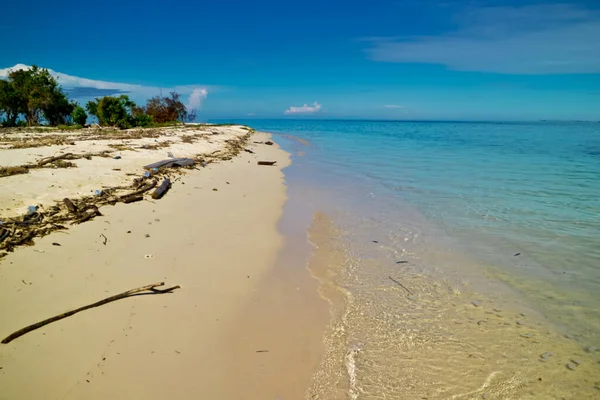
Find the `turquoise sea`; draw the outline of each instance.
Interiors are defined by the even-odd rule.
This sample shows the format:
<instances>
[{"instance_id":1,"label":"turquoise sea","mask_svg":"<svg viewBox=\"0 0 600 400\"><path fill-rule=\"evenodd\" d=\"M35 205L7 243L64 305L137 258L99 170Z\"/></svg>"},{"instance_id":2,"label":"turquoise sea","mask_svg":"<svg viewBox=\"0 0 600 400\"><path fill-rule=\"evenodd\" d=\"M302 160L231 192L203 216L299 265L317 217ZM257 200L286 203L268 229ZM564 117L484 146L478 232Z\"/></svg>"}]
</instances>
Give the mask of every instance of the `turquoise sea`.
<instances>
[{"instance_id":1,"label":"turquoise sea","mask_svg":"<svg viewBox=\"0 0 600 400\"><path fill-rule=\"evenodd\" d=\"M390 354L379 354L381 348L403 334L395 324L382 321L401 308L406 321L406 305L383 295L391 283L388 277L398 277L414 296L420 296L414 318L429 319L428 334L438 338L440 321L447 317L457 323L463 305L469 313L471 298L447 297L433 282L445 282L452 291L485 296L504 325L514 324L517 334L529 323L521 321L531 316L531 325L565 337L594 357L600 342L600 123L552 122L525 123L280 120L240 121L258 130L276 133L276 141L292 154L293 165L285 170L290 196L331 217L340 228L349 262L337 282L354 302L357 323L365 327L345 326L345 362L350 381L356 371L356 382L346 382L349 398L414 398L386 379L407 374L397 366L407 364L404 358L393 367ZM423 393L431 398L445 398L447 384L431 394L431 383ZM496 398L528 398L521 393L506 391ZM528 310L510 316L499 309ZM378 347L368 354L369 344L380 340ZM404 340L393 346L415 348ZM563 374L566 364L557 360L557 366ZM354 360L353 346L363 353ZM416 378L435 381L435 371L428 377ZM370 321L365 314L379 315ZM427 295L433 300L423 307ZM352 320L352 308L345 324ZM286 135L304 139L307 144ZM404 384L417 385L409 379ZM360 378L361 368L367 376Z\"/></svg>"}]
</instances>

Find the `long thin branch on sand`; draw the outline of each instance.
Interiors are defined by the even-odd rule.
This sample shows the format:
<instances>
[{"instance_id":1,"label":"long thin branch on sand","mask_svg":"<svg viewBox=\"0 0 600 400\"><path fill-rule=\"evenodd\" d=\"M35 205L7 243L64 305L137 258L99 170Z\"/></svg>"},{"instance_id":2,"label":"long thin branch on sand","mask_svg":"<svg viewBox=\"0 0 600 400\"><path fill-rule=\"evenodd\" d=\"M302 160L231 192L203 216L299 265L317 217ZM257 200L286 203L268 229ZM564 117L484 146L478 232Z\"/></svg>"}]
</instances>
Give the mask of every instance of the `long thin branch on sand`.
<instances>
[{"instance_id":1,"label":"long thin branch on sand","mask_svg":"<svg viewBox=\"0 0 600 400\"><path fill-rule=\"evenodd\" d=\"M126 298L134 294L146 291L150 291L157 294L169 293L176 289L180 289L179 285L165 289L157 289L155 287L164 286L164 282L160 282L130 290L104 299L95 303L81 307L28 326L17 331L6 337L1 343L6 344L10 343L13 340L32 331L54 322L68 317L80 312L118 300Z\"/></svg>"}]
</instances>

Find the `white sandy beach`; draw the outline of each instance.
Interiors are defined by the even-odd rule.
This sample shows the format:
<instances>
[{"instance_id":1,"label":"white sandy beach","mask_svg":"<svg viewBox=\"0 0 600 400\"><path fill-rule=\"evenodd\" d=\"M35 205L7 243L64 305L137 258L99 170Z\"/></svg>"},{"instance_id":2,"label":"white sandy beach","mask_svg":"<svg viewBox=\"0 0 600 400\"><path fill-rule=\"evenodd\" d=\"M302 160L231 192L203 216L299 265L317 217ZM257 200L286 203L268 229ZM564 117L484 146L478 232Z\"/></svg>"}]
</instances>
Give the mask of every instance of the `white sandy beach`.
<instances>
[{"instance_id":1,"label":"white sandy beach","mask_svg":"<svg viewBox=\"0 0 600 400\"><path fill-rule=\"evenodd\" d=\"M103 216L35 240L35 246L18 248L0 261L0 336L4 337L14 331L37 321L133 288L161 281L183 287L170 294L135 296L80 313L32 332L0 347L0 399L104 399L109 398L196 399L265 398L259 387L252 391L236 384L235 369L241 373L253 369L255 351L237 356L232 350L241 348L233 343L241 314L245 314L272 268L284 240L276 228L287 196L281 170L289 161L288 155L277 147L252 143L267 140L267 134L254 134L247 147L255 150L255 155L243 152L231 161L223 161L184 175L161 200L102 207ZM177 151L177 157L198 154L198 148L188 149L182 148L122 152L122 159L77 160L79 169L61 169L54 179L62 179L66 189L48 194L48 201L40 194L52 175L36 177L38 170L22 175L0 179L2 186L2 207L19 209L33 201L42 203L88 192L111 177L109 166L117 163L123 174L129 167L139 172L140 165L157 160L156 152ZM46 148L21 149L9 162L20 164L27 158L55 154ZM229 132L203 144L203 152L242 132L231 128ZM306 385L318 356L316 352L303 372L304 378L299 384ZM278 161L276 167L256 166L257 159ZM10 191L21 196L16 200L6 200L6 189ZM100 171L101 175L87 174L85 164ZM299 399L305 392L295 387ZM119 184L117 174L110 184ZM277 375L266 379L277 382ZM100 146L87 143L76 146ZM278 384L269 387L276 391Z\"/></svg>"}]
</instances>

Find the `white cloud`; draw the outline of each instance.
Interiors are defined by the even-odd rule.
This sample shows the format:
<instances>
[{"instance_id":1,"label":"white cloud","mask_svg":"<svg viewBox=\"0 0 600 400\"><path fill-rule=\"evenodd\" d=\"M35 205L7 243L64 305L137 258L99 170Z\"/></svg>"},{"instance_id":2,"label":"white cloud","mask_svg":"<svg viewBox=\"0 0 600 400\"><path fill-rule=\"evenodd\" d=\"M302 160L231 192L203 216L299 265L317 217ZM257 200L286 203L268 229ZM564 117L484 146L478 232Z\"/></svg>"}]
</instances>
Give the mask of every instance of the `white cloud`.
<instances>
[{"instance_id":1,"label":"white cloud","mask_svg":"<svg viewBox=\"0 0 600 400\"><path fill-rule=\"evenodd\" d=\"M137 101L143 101L151 97L161 93L166 94L172 91L176 91L183 96L189 95L188 100L188 106L192 108L199 108L202 102L208 96L208 88L200 85L192 85L178 86L171 88L157 87L105 81L93 80L65 74L48 69L51 75L53 75L66 92L71 93L71 97L84 99L113 94L126 93L133 99ZM0 69L0 79L7 77L9 72L13 70L27 70L32 67L22 64L18 64L13 67Z\"/></svg>"},{"instance_id":2,"label":"white cloud","mask_svg":"<svg viewBox=\"0 0 600 400\"><path fill-rule=\"evenodd\" d=\"M192 92L189 96L188 101L188 106L187 104L188 109L195 109L200 108L201 105L204 99L206 99L208 92L205 88L197 88L192 90Z\"/></svg>"},{"instance_id":3,"label":"white cloud","mask_svg":"<svg viewBox=\"0 0 600 400\"><path fill-rule=\"evenodd\" d=\"M406 106L400 105L384 105L385 108L396 109L404 108Z\"/></svg>"},{"instance_id":4,"label":"white cloud","mask_svg":"<svg viewBox=\"0 0 600 400\"><path fill-rule=\"evenodd\" d=\"M253 112L249 112L248 114L247 112L247 116L253 116L257 115Z\"/></svg>"},{"instance_id":5,"label":"white cloud","mask_svg":"<svg viewBox=\"0 0 600 400\"><path fill-rule=\"evenodd\" d=\"M455 70L521 74L600 73L600 48L597 41L600 36L600 11L594 11L572 4L540 4L525 6L484 7L464 10L456 19L458 26L457 30L437 36L422 36L375 38L365 39L372 44L366 51L369 57L375 61L406 63L421 63L440 64Z\"/></svg>"},{"instance_id":6,"label":"white cloud","mask_svg":"<svg viewBox=\"0 0 600 400\"><path fill-rule=\"evenodd\" d=\"M314 102L311 106L305 104L302 106L298 107L292 106L285 110L284 114L288 115L292 114L309 113L314 113L318 112L321 108L321 106L318 102Z\"/></svg>"}]
</instances>

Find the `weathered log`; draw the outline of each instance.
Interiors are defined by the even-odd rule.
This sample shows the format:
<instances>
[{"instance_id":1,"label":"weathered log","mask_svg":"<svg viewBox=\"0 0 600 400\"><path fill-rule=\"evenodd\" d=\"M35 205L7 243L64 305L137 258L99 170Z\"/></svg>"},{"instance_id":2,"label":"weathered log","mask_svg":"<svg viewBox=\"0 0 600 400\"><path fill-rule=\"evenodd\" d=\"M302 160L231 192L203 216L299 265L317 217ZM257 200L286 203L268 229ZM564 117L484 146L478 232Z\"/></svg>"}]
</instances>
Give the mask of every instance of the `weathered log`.
<instances>
[{"instance_id":1,"label":"weathered log","mask_svg":"<svg viewBox=\"0 0 600 400\"><path fill-rule=\"evenodd\" d=\"M273 166L276 162L277 161L258 161L257 165Z\"/></svg>"},{"instance_id":2,"label":"weathered log","mask_svg":"<svg viewBox=\"0 0 600 400\"><path fill-rule=\"evenodd\" d=\"M127 204L143 200L143 196L141 195L132 195L134 196L129 196L121 198L121 202Z\"/></svg>"},{"instance_id":3,"label":"weathered log","mask_svg":"<svg viewBox=\"0 0 600 400\"><path fill-rule=\"evenodd\" d=\"M157 283L137 288L112 296L91 304L75 309L28 326L15 332L3 339L1 343L6 344L10 343L11 341L32 331L54 322L68 317L85 310L103 305L111 302L129 297L137 293L148 291L159 294L169 293L181 287L179 285L162 290L156 289L159 286L164 286L164 282Z\"/></svg>"},{"instance_id":4,"label":"weathered log","mask_svg":"<svg viewBox=\"0 0 600 400\"><path fill-rule=\"evenodd\" d=\"M171 186L171 182L169 178L165 178L159 187L152 193L151 197L154 199L159 199L163 197L170 188Z\"/></svg>"},{"instance_id":5,"label":"weathered log","mask_svg":"<svg viewBox=\"0 0 600 400\"><path fill-rule=\"evenodd\" d=\"M45 158L38 162L38 166L42 166L51 163L55 161L67 159L72 158L77 158L72 154L74 153L67 153L62 155L53 157Z\"/></svg>"},{"instance_id":6,"label":"weathered log","mask_svg":"<svg viewBox=\"0 0 600 400\"><path fill-rule=\"evenodd\" d=\"M275 144L271 141L265 141L264 144L267 145L272 145Z\"/></svg>"},{"instance_id":7,"label":"weathered log","mask_svg":"<svg viewBox=\"0 0 600 400\"><path fill-rule=\"evenodd\" d=\"M255 152L253 150L249 149L244 149L244 151L250 153L250 154L254 154Z\"/></svg>"}]
</instances>

